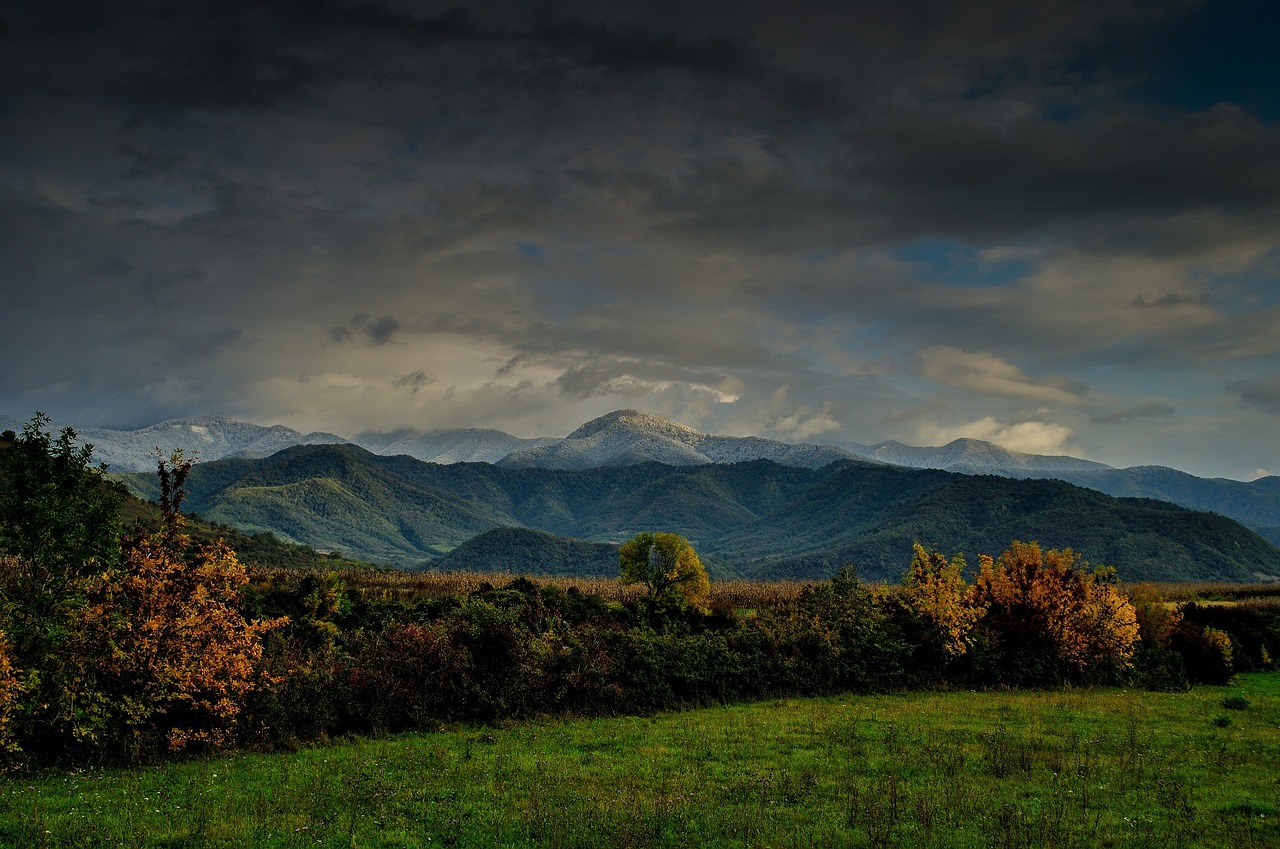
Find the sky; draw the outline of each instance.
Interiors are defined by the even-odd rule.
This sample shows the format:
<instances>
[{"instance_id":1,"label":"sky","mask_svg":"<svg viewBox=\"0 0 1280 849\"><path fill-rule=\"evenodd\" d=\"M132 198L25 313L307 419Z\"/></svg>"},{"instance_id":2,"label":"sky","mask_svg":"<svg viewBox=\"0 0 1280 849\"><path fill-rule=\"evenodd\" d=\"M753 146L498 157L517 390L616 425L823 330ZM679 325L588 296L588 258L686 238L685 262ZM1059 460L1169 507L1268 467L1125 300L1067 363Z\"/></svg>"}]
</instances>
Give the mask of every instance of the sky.
<instances>
[{"instance_id":1,"label":"sky","mask_svg":"<svg viewBox=\"0 0 1280 849\"><path fill-rule=\"evenodd\" d=\"M494 427L519 436L561 436L602 413L631 407L713 433L813 442L941 444L965 435L1029 453L1069 454L1120 466L1155 464L1242 481L1280 472L1280 65L1280 5L1266 0L974 0L448 3L395 0L119 0L111 3L46 0L0 10L0 414L26 419L38 409L77 427L135 428L178 417L211 414L348 436L408 428Z\"/></svg>"}]
</instances>

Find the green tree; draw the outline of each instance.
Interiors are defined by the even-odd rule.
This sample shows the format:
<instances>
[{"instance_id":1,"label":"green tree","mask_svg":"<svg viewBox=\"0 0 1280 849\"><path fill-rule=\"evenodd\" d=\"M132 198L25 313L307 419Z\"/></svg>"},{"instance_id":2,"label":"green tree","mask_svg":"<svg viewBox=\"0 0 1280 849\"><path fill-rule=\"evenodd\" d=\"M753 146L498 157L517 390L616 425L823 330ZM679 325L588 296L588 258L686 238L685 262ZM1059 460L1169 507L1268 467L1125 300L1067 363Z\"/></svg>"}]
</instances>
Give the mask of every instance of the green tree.
<instances>
[{"instance_id":1,"label":"green tree","mask_svg":"<svg viewBox=\"0 0 1280 849\"><path fill-rule=\"evenodd\" d=\"M56 592L72 578L116 561L119 553L121 491L103 478L101 469L91 465L92 445L76 446L76 432L71 428L64 428L55 440L48 431L50 417L38 412L13 441L6 440L0 456L0 552L15 556L26 571L29 592Z\"/></svg>"},{"instance_id":2,"label":"green tree","mask_svg":"<svg viewBox=\"0 0 1280 849\"><path fill-rule=\"evenodd\" d=\"M710 584L708 575L696 553L686 538L677 534L661 532L642 532L622 545L619 550L620 580L625 585L644 583L648 590L648 599L655 604L674 601L705 611L709 600Z\"/></svg>"},{"instance_id":3,"label":"green tree","mask_svg":"<svg viewBox=\"0 0 1280 849\"><path fill-rule=\"evenodd\" d=\"M92 446L77 446L75 430L64 428L55 440L48 431L50 417L38 412L20 433L0 440L0 624L7 638L4 691L9 754L47 758L70 754L95 741L109 720L110 710L83 626L87 583L96 575L120 562L120 492L91 464Z\"/></svg>"}]
</instances>

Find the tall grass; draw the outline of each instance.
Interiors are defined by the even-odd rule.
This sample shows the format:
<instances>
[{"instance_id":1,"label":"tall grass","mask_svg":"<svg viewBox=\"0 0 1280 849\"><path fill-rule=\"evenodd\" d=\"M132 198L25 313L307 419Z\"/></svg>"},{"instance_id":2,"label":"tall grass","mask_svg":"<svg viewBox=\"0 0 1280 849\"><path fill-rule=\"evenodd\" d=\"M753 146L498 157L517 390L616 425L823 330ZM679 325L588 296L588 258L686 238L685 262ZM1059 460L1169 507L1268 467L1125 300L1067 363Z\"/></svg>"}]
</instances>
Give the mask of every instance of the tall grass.
<instances>
[{"instance_id":1,"label":"tall grass","mask_svg":"<svg viewBox=\"0 0 1280 849\"><path fill-rule=\"evenodd\" d=\"M1166 600L1174 602L1197 601L1258 601L1266 599L1280 599L1280 581L1263 583L1197 582L1178 582L1157 584Z\"/></svg>"},{"instance_id":2,"label":"tall grass","mask_svg":"<svg viewBox=\"0 0 1280 849\"><path fill-rule=\"evenodd\" d=\"M393 570L348 570L335 572L350 591L371 602L408 602L424 598L464 597L486 586L501 587L522 576L503 573L498 574L461 571L437 571L405 572ZM771 607L795 599L809 583L790 581L771 582L732 580L713 582L711 586L711 606L723 609L754 609ZM623 603L640 599L646 590L642 584L623 586L616 577L531 577L532 581L541 586L554 586L566 591L573 587L581 593L598 595L607 601ZM256 569L251 571L251 579L258 588L295 584L315 571L306 569Z\"/></svg>"},{"instance_id":3,"label":"tall grass","mask_svg":"<svg viewBox=\"0 0 1280 849\"><path fill-rule=\"evenodd\" d=\"M1112 689L993 693L946 692L779 701L655 716L523 723L499 727L455 727L435 733L362 740L281 755L245 754L134 771L93 769L0 779L0 846L286 847L499 846L593 847L688 846L729 847L1213 847L1255 849L1280 845L1280 673L1245 676L1232 688L1203 687L1186 694L1138 693Z\"/></svg>"},{"instance_id":4,"label":"tall grass","mask_svg":"<svg viewBox=\"0 0 1280 849\"><path fill-rule=\"evenodd\" d=\"M349 569L333 571L350 590L370 602L408 602L424 598L464 597L486 585L500 587L522 576L509 573L481 573L465 571L404 571L389 569ZM1163 598L1170 602L1211 601L1242 603L1264 610L1273 610L1280 606L1280 583L1237 584L1221 582L1180 582L1158 584ZM721 609L764 609L795 600L802 590L815 582L727 580L711 582L711 606ZM608 601L624 603L640 598L644 592L643 585L622 586L616 577L541 577L530 577L534 583L598 595ZM251 579L258 587L295 584L305 576L315 574L315 570L298 568L252 568ZM892 588L884 585L870 585L872 593L882 595Z\"/></svg>"}]
</instances>

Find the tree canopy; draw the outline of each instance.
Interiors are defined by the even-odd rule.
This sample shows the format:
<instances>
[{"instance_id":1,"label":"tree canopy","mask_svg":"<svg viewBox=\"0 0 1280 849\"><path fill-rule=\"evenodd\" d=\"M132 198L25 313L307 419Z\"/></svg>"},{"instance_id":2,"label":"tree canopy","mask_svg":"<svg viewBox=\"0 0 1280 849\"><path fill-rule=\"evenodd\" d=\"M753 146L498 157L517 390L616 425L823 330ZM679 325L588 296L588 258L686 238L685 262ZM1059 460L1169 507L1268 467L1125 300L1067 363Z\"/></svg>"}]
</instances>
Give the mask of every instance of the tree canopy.
<instances>
[{"instance_id":1,"label":"tree canopy","mask_svg":"<svg viewBox=\"0 0 1280 849\"><path fill-rule=\"evenodd\" d=\"M49 416L38 412L0 453L0 552L15 556L29 572L27 577L36 585L29 589L42 589L49 581L64 582L71 573L89 570L116 560L119 552L121 490L103 478L100 470L91 464L92 445L76 446L76 431L65 427L55 440L48 431Z\"/></svg>"},{"instance_id":2,"label":"tree canopy","mask_svg":"<svg viewBox=\"0 0 1280 849\"><path fill-rule=\"evenodd\" d=\"M710 591L710 582L706 571L695 551L685 537L673 533L657 532L642 532L622 545L619 551L620 579L624 585L642 583L647 586L649 599L654 602L677 600L699 609L705 609Z\"/></svg>"}]
</instances>

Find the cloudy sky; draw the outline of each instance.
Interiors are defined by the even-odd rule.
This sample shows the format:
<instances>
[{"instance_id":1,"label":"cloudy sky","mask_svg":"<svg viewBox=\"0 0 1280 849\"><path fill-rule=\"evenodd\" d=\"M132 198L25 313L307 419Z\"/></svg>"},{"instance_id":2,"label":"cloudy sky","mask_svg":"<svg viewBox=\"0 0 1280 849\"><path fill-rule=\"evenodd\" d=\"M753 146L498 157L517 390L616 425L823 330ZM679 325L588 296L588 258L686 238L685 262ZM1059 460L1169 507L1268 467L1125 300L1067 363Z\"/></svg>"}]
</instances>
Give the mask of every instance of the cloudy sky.
<instances>
[{"instance_id":1,"label":"cloudy sky","mask_svg":"<svg viewBox=\"0 0 1280 849\"><path fill-rule=\"evenodd\" d=\"M1280 73L1274 48L1280 5L1268 0L885 0L881 2L518 2L457 5L403 0L123 0L108 2L8 4L0 34L0 412L25 419L37 408L78 426L131 427L206 412L337 433L486 425L521 436L560 435L606 411L630 406L712 432L822 442L941 444L965 435L1036 453L1069 453L1121 466L1154 463L1240 480L1280 471Z\"/></svg>"}]
</instances>

